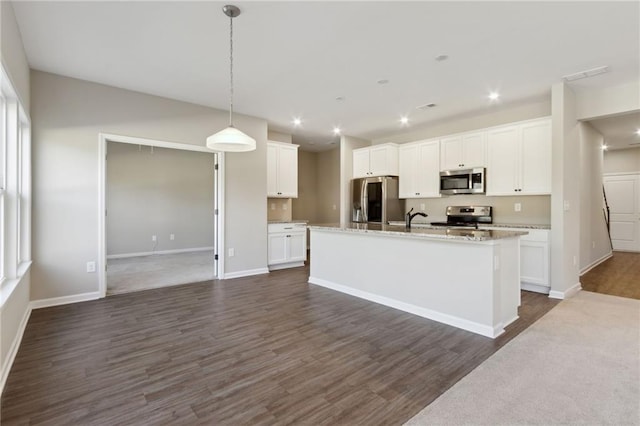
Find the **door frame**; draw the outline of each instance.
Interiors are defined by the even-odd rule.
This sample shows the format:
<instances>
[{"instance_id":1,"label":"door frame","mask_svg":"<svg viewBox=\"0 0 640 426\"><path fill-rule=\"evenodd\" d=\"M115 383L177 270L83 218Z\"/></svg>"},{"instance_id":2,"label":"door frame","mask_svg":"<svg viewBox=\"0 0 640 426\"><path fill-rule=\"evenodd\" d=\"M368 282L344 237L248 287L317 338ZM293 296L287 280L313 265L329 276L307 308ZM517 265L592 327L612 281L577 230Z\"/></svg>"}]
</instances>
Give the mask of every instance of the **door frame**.
<instances>
[{"instance_id":1,"label":"door frame","mask_svg":"<svg viewBox=\"0 0 640 426\"><path fill-rule=\"evenodd\" d=\"M218 256L214 263L216 280L224 276L224 258L221 254L224 246L224 187L224 153L212 151L202 146L127 136L103 133L99 133L98 166L99 181L98 200L98 221L99 225L98 246L98 263L97 267L99 290L99 298L105 298L107 289L106 274L106 177L107 142L114 142L191 151L213 154L214 162L218 167L214 172L215 180L214 208L217 214L214 213L214 255Z\"/></svg>"}]
</instances>

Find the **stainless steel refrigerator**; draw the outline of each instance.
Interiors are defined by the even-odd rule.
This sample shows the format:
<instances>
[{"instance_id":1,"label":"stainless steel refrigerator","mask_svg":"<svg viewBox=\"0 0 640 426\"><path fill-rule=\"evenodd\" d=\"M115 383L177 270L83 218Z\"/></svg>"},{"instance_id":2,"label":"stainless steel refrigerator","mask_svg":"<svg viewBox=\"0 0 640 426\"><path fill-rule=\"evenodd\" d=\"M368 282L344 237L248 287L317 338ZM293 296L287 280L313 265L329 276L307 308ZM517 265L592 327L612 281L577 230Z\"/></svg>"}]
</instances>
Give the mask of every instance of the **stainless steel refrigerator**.
<instances>
[{"instance_id":1,"label":"stainless steel refrigerator","mask_svg":"<svg viewBox=\"0 0 640 426\"><path fill-rule=\"evenodd\" d=\"M381 177L374 177L354 179L351 182L352 206L352 222L358 222L381 223L386 224L390 221L404 221L404 200L399 199L398 177L392 176L383 176Z\"/></svg>"}]
</instances>

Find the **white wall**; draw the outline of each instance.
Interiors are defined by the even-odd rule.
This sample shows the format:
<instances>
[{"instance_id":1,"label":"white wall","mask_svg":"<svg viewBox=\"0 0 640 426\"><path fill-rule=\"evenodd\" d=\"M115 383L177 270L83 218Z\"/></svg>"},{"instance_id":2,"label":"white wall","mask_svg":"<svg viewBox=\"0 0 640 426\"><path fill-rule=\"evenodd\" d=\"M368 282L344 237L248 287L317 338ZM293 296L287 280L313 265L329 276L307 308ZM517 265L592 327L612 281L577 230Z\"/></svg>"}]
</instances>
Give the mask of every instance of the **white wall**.
<instances>
[{"instance_id":1,"label":"white wall","mask_svg":"<svg viewBox=\"0 0 640 426\"><path fill-rule=\"evenodd\" d=\"M633 173L640 172L640 148L631 148L627 149L604 151L604 158L603 173Z\"/></svg>"},{"instance_id":2,"label":"white wall","mask_svg":"<svg viewBox=\"0 0 640 426\"><path fill-rule=\"evenodd\" d=\"M12 2L3 0L0 4L0 56L3 66L8 74L13 86L26 113L29 114L30 106L30 74L29 67L23 45L22 40L13 9Z\"/></svg>"},{"instance_id":3,"label":"white wall","mask_svg":"<svg viewBox=\"0 0 640 426\"><path fill-rule=\"evenodd\" d=\"M636 81L605 89L584 89L576 91L576 98L577 106L576 115L579 120L584 120L603 117L640 110L640 81Z\"/></svg>"},{"instance_id":4,"label":"white wall","mask_svg":"<svg viewBox=\"0 0 640 426\"><path fill-rule=\"evenodd\" d=\"M562 298L571 296L574 291L579 288L579 270L580 212L579 181L580 173L578 127L576 116L576 104L574 92L562 82L552 86L552 186L551 209L551 297Z\"/></svg>"},{"instance_id":5,"label":"white wall","mask_svg":"<svg viewBox=\"0 0 640 426\"><path fill-rule=\"evenodd\" d=\"M98 276L84 272L86 261L98 260L98 133L105 133L204 146L206 137L227 125L228 114L222 111L33 70L31 77L32 96L34 193L32 299L43 299L98 292ZM225 258L226 273L266 269L267 250L266 176L266 153L267 125L264 120L236 114L235 125L257 140L257 151L246 153L226 153L225 158L225 257L229 247L235 249L235 257Z\"/></svg>"},{"instance_id":6,"label":"white wall","mask_svg":"<svg viewBox=\"0 0 640 426\"><path fill-rule=\"evenodd\" d=\"M29 314L30 288L31 273L28 268L20 277L20 272L16 280L10 279L6 280L0 289L0 393L1 393L20 340ZM30 90L29 73L29 68L11 2L5 1L0 1L0 60L4 69L8 75L8 79L25 111L29 115Z\"/></svg>"},{"instance_id":7,"label":"white wall","mask_svg":"<svg viewBox=\"0 0 640 426\"><path fill-rule=\"evenodd\" d=\"M580 242L580 269L581 273L587 270L604 259L611 255L611 248L608 236L603 210L604 205L602 188L603 184L602 172L603 168L603 152L601 148L604 137L588 123L582 121L579 125L580 153Z\"/></svg>"},{"instance_id":8,"label":"white wall","mask_svg":"<svg viewBox=\"0 0 640 426\"><path fill-rule=\"evenodd\" d=\"M431 122L420 126L410 127L383 138L374 139L372 144L390 143L404 143L459 133L525 120L549 116L551 112L551 104L549 100L515 105L507 105L500 107L491 107L484 113L475 113L471 115L455 117L444 120Z\"/></svg>"},{"instance_id":9,"label":"white wall","mask_svg":"<svg viewBox=\"0 0 640 426\"><path fill-rule=\"evenodd\" d=\"M106 169L106 207L108 212L106 220L107 255L120 255L182 249L194 249L214 246L214 154L113 142L109 142L107 148L108 157ZM174 234L175 240L170 240L170 234ZM156 241L152 242L152 235L156 235Z\"/></svg>"}]
</instances>

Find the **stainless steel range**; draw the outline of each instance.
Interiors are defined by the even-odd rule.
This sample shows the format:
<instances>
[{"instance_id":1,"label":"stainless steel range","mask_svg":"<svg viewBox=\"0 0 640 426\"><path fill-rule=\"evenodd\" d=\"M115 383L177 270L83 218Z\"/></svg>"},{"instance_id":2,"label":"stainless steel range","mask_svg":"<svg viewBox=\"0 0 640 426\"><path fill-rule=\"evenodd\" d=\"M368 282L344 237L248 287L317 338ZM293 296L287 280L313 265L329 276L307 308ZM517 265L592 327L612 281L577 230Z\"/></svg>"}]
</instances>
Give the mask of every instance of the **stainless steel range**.
<instances>
[{"instance_id":1,"label":"stainless steel range","mask_svg":"<svg viewBox=\"0 0 640 426\"><path fill-rule=\"evenodd\" d=\"M436 226L459 227L473 227L477 229L479 225L492 223L492 206L448 206L446 210L447 220L446 222L431 222L431 225Z\"/></svg>"}]
</instances>

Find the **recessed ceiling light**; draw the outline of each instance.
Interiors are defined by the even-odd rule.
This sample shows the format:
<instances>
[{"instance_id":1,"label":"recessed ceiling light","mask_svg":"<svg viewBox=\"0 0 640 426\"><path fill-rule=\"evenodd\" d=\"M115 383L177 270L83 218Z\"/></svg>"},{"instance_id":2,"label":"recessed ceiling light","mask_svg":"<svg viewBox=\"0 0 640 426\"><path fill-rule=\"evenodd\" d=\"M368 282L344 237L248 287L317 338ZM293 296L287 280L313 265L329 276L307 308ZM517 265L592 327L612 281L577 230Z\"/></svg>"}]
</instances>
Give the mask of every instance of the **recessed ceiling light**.
<instances>
[{"instance_id":1,"label":"recessed ceiling light","mask_svg":"<svg viewBox=\"0 0 640 426\"><path fill-rule=\"evenodd\" d=\"M608 148L609 146L605 144L602 145L602 150L604 151L608 150Z\"/></svg>"},{"instance_id":2,"label":"recessed ceiling light","mask_svg":"<svg viewBox=\"0 0 640 426\"><path fill-rule=\"evenodd\" d=\"M635 132L636 135L640 136L640 129L637 129Z\"/></svg>"},{"instance_id":3,"label":"recessed ceiling light","mask_svg":"<svg viewBox=\"0 0 640 426\"><path fill-rule=\"evenodd\" d=\"M415 108L418 109L424 110L426 109L435 107L437 105L434 103L427 103L429 104L424 104L417 107Z\"/></svg>"},{"instance_id":4,"label":"recessed ceiling light","mask_svg":"<svg viewBox=\"0 0 640 426\"><path fill-rule=\"evenodd\" d=\"M608 66L602 66L595 68L579 72L572 74L563 76L562 79L568 82L595 76L601 74L611 71Z\"/></svg>"},{"instance_id":5,"label":"recessed ceiling light","mask_svg":"<svg viewBox=\"0 0 640 426\"><path fill-rule=\"evenodd\" d=\"M447 55L443 54L435 57L435 60L438 61L444 61L448 59L450 57Z\"/></svg>"},{"instance_id":6,"label":"recessed ceiling light","mask_svg":"<svg viewBox=\"0 0 640 426\"><path fill-rule=\"evenodd\" d=\"M339 127L335 127L333 128L333 132L335 135L339 135L341 133L341 129Z\"/></svg>"},{"instance_id":7,"label":"recessed ceiling light","mask_svg":"<svg viewBox=\"0 0 640 426\"><path fill-rule=\"evenodd\" d=\"M346 99L342 96L339 96L335 98L335 100L340 102L345 100Z\"/></svg>"},{"instance_id":8,"label":"recessed ceiling light","mask_svg":"<svg viewBox=\"0 0 640 426\"><path fill-rule=\"evenodd\" d=\"M496 100L500 97L499 93L495 92L491 92L488 96L489 99L492 100Z\"/></svg>"},{"instance_id":9,"label":"recessed ceiling light","mask_svg":"<svg viewBox=\"0 0 640 426\"><path fill-rule=\"evenodd\" d=\"M389 83L389 80L387 79L381 79L377 81L378 84L383 85Z\"/></svg>"},{"instance_id":10,"label":"recessed ceiling light","mask_svg":"<svg viewBox=\"0 0 640 426\"><path fill-rule=\"evenodd\" d=\"M400 119L400 123L404 125L408 124L409 120L408 117L404 116L403 115Z\"/></svg>"},{"instance_id":11,"label":"recessed ceiling light","mask_svg":"<svg viewBox=\"0 0 640 426\"><path fill-rule=\"evenodd\" d=\"M296 117L296 118L293 119L293 122L294 126L300 126L302 123L301 119Z\"/></svg>"}]
</instances>

